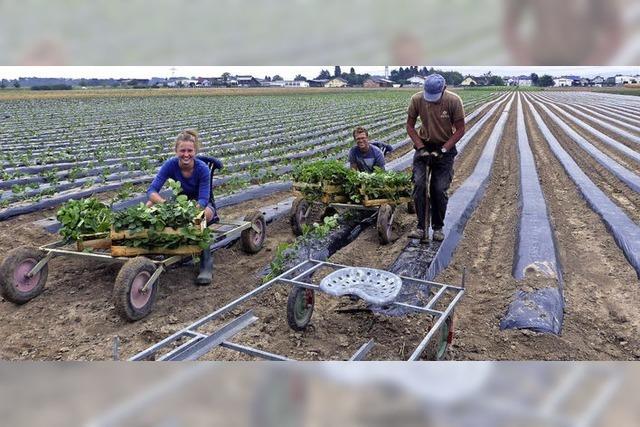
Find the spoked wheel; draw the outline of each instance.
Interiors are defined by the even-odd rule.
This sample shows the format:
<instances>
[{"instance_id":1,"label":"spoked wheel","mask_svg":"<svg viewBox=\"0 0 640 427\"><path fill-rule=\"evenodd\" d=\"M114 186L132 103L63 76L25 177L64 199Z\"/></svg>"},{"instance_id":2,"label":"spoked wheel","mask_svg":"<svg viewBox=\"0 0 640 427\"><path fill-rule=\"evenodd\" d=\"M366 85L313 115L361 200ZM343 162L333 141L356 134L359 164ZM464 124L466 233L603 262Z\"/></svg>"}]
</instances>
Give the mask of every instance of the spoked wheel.
<instances>
[{"instance_id":1,"label":"spoked wheel","mask_svg":"<svg viewBox=\"0 0 640 427\"><path fill-rule=\"evenodd\" d=\"M0 265L0 290L4 298L16 304L23 304L34 298L43 292L48 276L48 267L47 263L38 273L29 278L28 274L44 256L42 252L35 248L23 246L10 250Z\"/></svg>"},{"instance_id":2,"label":"spoked wheel","mask_svg":"<svg viewBox=\"0 0 640 427\"><path fill-rule=\"evenodd\" d=\"M453 324L451 314L429 342L423 354L423 359L431 361L437 361L444 360L453 334Z\"/></svg>"},{"instance_id":3,"label":"spoked wheel","mask_svg":"<svg viewBox=\"0 0 640 427\"><path fill-rule=\"evenodd\" d=\"M251 223L251 227L241 232L241 247L243 251L250 254L254 254L258 252L262 249L266 236L266 223L263 215L260 211L255 211L245 216L244 220Z\"/></svg>"},{"instance_id":4,"label":"spoked wheel","mask_svg":"<svg viewBox=\"0 0 640 427\"><path fill-rule=\"evenodd\" d=\"M382 244L389 244L392 240L393 207L387 204L382 204L379 209L377 216L377 228L379 239Z\"/></svg>"},{"instance_id":5,"label":"spoked wheel","mask_svg":"<svg viewBox=\"0 0 640 427\"><path fill-rule=\"evenodd\" d=\"M287 304L287 321L292 330L300 331L306 329L311 319L315 302L315 298L313 290L295 286L289 294Z\"/></svg>"},{"instance_id":6,"label":"spoked wheel","mask_svg":"<svg viewBox=\"0 0 640 427\"><path fill-rule=\"evenodd\" d=\"M144 257L136 257L126 262L120 271L115 281L113 293L114 304L117 311L124 319L131 321L136 321L143 318L151 312L157 295L157 289L159 285L159 280L156 280L145 289L143 288L155 271L156 267L152 261Z\"/></svg>"},{"instance_id":7,"label":"spoked wheel","mask_svg":"<svg viewBox=\"0 0 640 427\"><path fill-rule=\"evenodd\" d=\"M292 229L295 235L299 236L303 234L303 226L308 225L310 212L311 211L309 202L302 197L298 197L293 201L290 217L290 221Z\"/></svg>"}]
</instances>

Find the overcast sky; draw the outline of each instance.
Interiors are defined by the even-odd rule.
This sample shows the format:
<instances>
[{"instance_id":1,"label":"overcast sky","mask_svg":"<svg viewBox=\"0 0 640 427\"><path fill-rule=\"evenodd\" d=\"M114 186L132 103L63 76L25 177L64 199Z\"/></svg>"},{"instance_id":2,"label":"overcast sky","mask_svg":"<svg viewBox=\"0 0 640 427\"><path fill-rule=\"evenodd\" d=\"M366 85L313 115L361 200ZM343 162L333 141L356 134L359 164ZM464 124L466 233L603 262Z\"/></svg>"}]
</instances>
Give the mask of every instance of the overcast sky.
<instances>
[{"instance_id":1,"label":"overcast sky","mask_svg":"<svg viewBox=\"0 0 640 427\"><path fill-rule=\"evenodd\" d=\"M20 77L112 78L126 78L177 77L209 77L220 76L224 71L233 74L248 74L260 78L278 74L286 79L293 79L298 73L310 79L315 78L322 69L327 69L333 76L334 66L221 66L201 67L189 66L127 66L106 66L102 67L92 66L76 66L0 67L0 78L13 79ZM594 77L598 75L605 77L617 74L640 74L640 67L609 66L551 67L536 66L528 67L502 66L456 66L450 67L439 66L435 67L444 70L456 70L463 74L480 75L490 71L496 76L515 75L535 73L539 75L548 74L553 76L570 75L578 75L586 77ZM384 75L384 66L354 66L356 73L368 73L372 75ZM342 72L349 72L351 65L341 65ZM390 65L389 70L399 67Z\"/></svg>"}]
</instances>

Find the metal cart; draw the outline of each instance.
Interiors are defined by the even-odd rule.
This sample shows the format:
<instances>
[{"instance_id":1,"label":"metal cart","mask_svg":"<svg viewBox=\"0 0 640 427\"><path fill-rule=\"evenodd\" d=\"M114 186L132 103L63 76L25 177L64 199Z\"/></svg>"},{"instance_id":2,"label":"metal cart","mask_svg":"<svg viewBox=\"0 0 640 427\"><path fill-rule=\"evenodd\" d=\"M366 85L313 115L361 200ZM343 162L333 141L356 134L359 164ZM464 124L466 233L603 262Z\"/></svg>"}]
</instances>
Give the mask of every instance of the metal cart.
<instances>
[{"instance_id":1,"label":"metal cart","mask_svg":"<svg viewBox=\"0 0 640 427\"><path fill-rule=\"evenodd\" d=\"M387 244L392 241L392 229L397 206L401 204L407 204L409 211L412 212L412 199L408 197L402 197L396 200L392 199L369 199L365 197L361 204L349 203L347 197L340 194L336 186L329 185L294 183L294 193L297 197L293 202L290 214L290 224L295 235L302 235L304 227L310 225L313 205L322 205L324 209L321 218L332 215L342 210L362 210L377 211L377 230L380 243ZM309 200L300 190L306 187L315 187L320 189L323 193L319 200Z\"/></svg>"},{"instance_id":2,"label":"metal cart","mask_svg":"<svg viewBox=\"0 0 640 427\"><path fill-rule=\"evenodd\" d=\"M82 257L98 261L108 261L117 260L125 262L114 282L113 297L114 305L121 316L130 321L139 320L151 312L156 298L159 285L159 277L169 266L181 263L201 253L199 249L190 253L182 253L165 249L156 251L143 251L145 256L111 256L111 243L105 232L102 239L95 240L105 244L97 244L89 249L83 249L83 245L75 242L69 243L58 241L38 247L22 246L9 251L0 264L0 290L6 299L17 304L23 304L34 298L43 292L48 276L48 263L55 256L71 256ZM228 220L209 225L213 232L212 250L217 250L216 243L240 238L242 249L248 253L256 253L261 250L266 236L266 224L262 213L257 211L247 215L243 220Z\"/></svg>"}]
</instances>

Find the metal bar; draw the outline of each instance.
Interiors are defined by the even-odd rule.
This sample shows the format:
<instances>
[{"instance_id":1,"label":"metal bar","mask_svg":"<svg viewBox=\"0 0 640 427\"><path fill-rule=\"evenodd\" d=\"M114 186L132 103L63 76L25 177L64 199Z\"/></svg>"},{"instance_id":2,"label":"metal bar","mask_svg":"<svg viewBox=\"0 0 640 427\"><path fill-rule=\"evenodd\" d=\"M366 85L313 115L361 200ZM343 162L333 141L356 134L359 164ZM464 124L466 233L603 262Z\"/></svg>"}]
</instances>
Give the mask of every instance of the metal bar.
<instances>
[{"instance_id":1,"label":"metal bar","mask_svg":"<svg viewBox=\"0 0 640 427\"><path fill-rule=\"evenodd\" d=\"M113 341L113 359L114 361L118 361L119 359L119 351L120 341L119 336L115 335Z\"/></svg>"},{"instance_id":2,"label":"metal bar","mask_svg":"<svg viewBox=\"0 0 640 427\"><path fill-rule=\"evenodd\" d=\"M97 258L104 258L113 260L116 259L128 259L121 257L113 257L110 255L94 253L86 252L82 252L70 250L60 249L54 249L44 248L42 249L48 252L60 255L67 255L84 257Z\"/></svg>"},{"instance_id":3,"label":"metal bar","mask_svg":"<svg viewBox=\"0 0 640 427\"><path fill-rule=\"evenodd\" d=\"M410 309L415 311L427 313L438 317L443 315L443 312L414 305L406 303L398 302L392 302L394 305Z\"/></svg>"},{"instance_id":4,"label":"metal bar","mask_svg":"<svg viewBox=\"0 0 640 427\"><path fill-rule=\"evenodd\" d=\"M140 292L146 292L148 287L152 285L155 282L165 269L163 265L160 265L154 272L149 279L145 284L140 290Z\"/></svg>"},{"instance_id":5,"label":"metal bar","mask_svg":"<svg viewBox=\"0 0 640 427\"><path fill-rule=\"evenodd\" d=\"M40 250L46 250L59 247L64 246L66 245L65 241L61 240L59 240L39 247Z\"/></svg>"},{"instance_id":6,"label":"metal bar","mask_svg":"<svg viewBox=\"0 0 640 427\"><path fill-rule=\"evenodd\" d=\"M186 342L182 344L178 347L172 350L166 354L162 356L159 360L174 360L175 357L179 357L179 355L186 351L193 345L197 342L207 337L209 335L202 334L202 336L194 336ZM188 335L186 332L182 336Z\"/></svg>"},{"instance_id":7,"label":"metal bar","mask_svg":"<svg viewBox=\"0 0 640 427\"><path fill-rule=\"evenodd\" d=\"M353 355L349 360L350 361L360 361L364 359L374 345L374 340L370 339L368 342L361 346L359 350L355 353Z\"/></svg>"},{"instance_id":8,"label":"metal bar","mask_svg":"<svg viewBox=\"0 0 640 427\"><path fill-rule=\"evenodd\" d=\"M294 360L283 356L271 353L251 347L241 345L228 341L224 341L219 345L222 347L240 352L256 357L267 360L274 361L292 361Z\"/></svg>"},{"instance_id":9,"label":"metal bar","mask_svg":"<svg viewBox=\"0 0 640 427\"><path fill-rule=\"evenodd\" d=\"M41 270L51 259L54 255L52 252L48 252L46 256L39 261L27 274L27 278L31 278Z\"/></svg>"},{"instance_id":10,"label":"metal bar","mask_svg":"<svg viewBox=\"0 0 640 427\"><path fill-rule=\"evenodd\" d=\"M165 267L168 267L172 265L182 261L187 256L183 255L175 255L171 257L161 261L155 261L153 262L158 263Z\"/></svg>"},{"instance_id":11,"label":"metal bar","mask_svg":"<svg viewBox=\"0 0 640 427\"><path fill-rule=\"evenodd\" d=\"M323 266L323 263L319 263L315 265L314 265L297 276L290 280L301 280L312 273L318 269Z\"/></svg>"},{"instance_id":12,"label":"metal bar","mask_svg":"<svg viewBox=\"0 0 640 427\"><path fill-rule=\"evenodd\" d=\"M304 282L294 280L286 279L279 279L280 282L282 282L304 288L309 289L315 290L319 290L321 288L317 285L311 284Z\"/></svg>"},{"instance_id":13,"label":"metal bar","mask_svg":"<svg viewBox=\"0 0 640 427\"><path fill-rule=\"evenodd\" d=\"M445 321L452 311L457 303L464 294L464 291L460 291L454 298L442 315L438 319L435 324L430 330L421 342L416 348L408 360L409 361L414 361L418 359L424 350L429 341L432 337Z\"/></svg>"},{"instance_id":14,"label":"metal bar","mask_svg":"<svg viewBox=\"0 0 640 427\"><path fill-rule=\"evenodd\" d=\"M452 290L461 291L465 289L463 287L455 286L443 283L432 281L423 280L401 275L397 277L399 277L404 281L410 281L408 282L424 285L428 285L432 286L433 285L441 287L445 286ZM334 267L338 269L341 268L346 268L350 266L324 261L316 260L311 258L309 261L320 263L324 265Z\"/></svg>"},{"instance_id":15,"label":"metal bar","mask_svg":"<svg viewBox=\"0 0 640 427\"><path fill-rule=\"evenodd\" d=\"M434 296L430 299L425 307L427 309L432 309L432 308L440 297L445 293L448 288L448 286L442 286Z\"/></svg>"},{"instance_id":16,"label":"metal bar","mask_svg":"<svg viewBox=\"0 0 640 427\"><path fill-rule=\"evenodd\" d=\"M443 287L445 286L452 290L461 291L465 288L437 282L422 280L405 276L399 276L402 280L411 283L422 286L432 286Z\"/></svg>"},{"instance_id":17,"label":"metal bar","mask_svg":"<svg viewBox=\"0 0 640 427\"><path fill-rule=\"evenodd\" d=\"M335 207L352 209L363 210L373 210L378 208L377 206L375 207L367 207L362 205L356 204L336 203L329 203L328 206Z\"/></svg>"},{"instance_id":18,"label":"metal bar","mask_svg":"<svg viewBox=\"0 0 640 427\"><path fill-rule=\"evenodd\" d=\"M159 360L186 361L194 361L198 359L220 344L224 341L233 336L249 325L259 319L253 315L253 311L249 310L243 315L231 321L207 337L200 340L188 346L188 349L170 359L162 358Z\"/></svg>"}]
</instances>

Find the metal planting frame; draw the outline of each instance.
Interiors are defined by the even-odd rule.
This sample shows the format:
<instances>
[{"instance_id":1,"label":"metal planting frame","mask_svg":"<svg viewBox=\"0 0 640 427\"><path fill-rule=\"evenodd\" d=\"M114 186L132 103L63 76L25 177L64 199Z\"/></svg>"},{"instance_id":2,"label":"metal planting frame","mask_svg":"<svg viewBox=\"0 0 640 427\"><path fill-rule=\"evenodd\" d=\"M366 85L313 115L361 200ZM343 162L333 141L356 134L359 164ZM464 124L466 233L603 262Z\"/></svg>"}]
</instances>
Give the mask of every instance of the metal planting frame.
<instances>
[{"instance_id":1,"label":"metal planting frame","mask_svg":"<svg viewBox=\"0 0 640 427\"><path fill-rule=\"evenodd\" d=\"M197 331L199 328L221 317L241 304L278 284L290 285L322 292L319 286L309 281L314 272L322 268L341 269L349 266L311 259L300 263L278 276L247 293L217 310L196 321L190 325L128 359L132 361L149 360L196 360L214 348L222 347L263 359L283 361L292 360L287 357L231 342L230 338L257 320L251 310L209 334ZM412 311L432 316L437 319L432 325L408 359L410 361L418 360L431 339L442 326L464 294L464 274L462 284L458 286L401 276L402 283L425 288L429 296L431 288L436 290L423 306L397 302L389 303ZM368 340L349 360L363 360L374 345L373 340ZM451 300L442 311L433 307L447 294L451 296ZM159 351L172 347L170 351L158 358L155 357ZM187 340L176 346L176 341Z\"/></svg>"}]
</instances>

